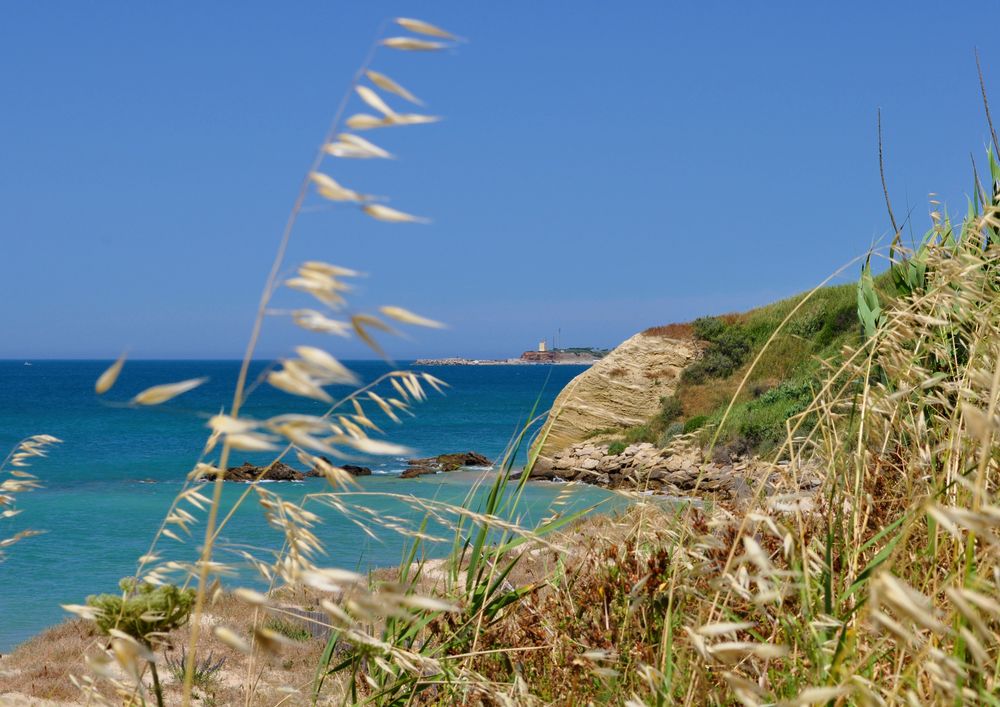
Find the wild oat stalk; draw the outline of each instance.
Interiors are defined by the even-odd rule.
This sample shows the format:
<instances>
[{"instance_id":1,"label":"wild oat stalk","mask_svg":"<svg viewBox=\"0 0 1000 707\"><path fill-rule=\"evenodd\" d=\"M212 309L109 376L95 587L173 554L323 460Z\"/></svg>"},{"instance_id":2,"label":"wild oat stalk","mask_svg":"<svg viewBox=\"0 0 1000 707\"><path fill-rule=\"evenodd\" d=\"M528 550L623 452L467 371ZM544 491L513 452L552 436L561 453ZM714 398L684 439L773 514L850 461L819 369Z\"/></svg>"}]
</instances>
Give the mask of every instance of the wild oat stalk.
<instances>
[{"instance_id":1,"label":"wild oat stalk","mask_svg":"<svg viewBox=\"0 0 1000 707\"><path fill-rule=\"evenodd\" d=\"M392 22L412 35L384 37L389 23L384 23L340 103L327 134L304 177L283 232L261 296L229 410L215 416L208 422L212 431L201 460L189 478L215 478L210 499L190 484L177 497L156 537L181 541L204 514L203 541L196 564L162 560L155 543L140 560L137 577L148 586L168 584L172 575L195 584L195 594L186 659L182 702L190 704L205 607L210 598L212 577L228 570L213 557L219 530L248 494L244 494L220 524L223 479L232 450L295 452L300 461L322 471L335 486L348 487L351 476L324 457L349 460L352 454L399 455L407 449L369 436L380 429L364 407L373 408L395 423L426 397L425 385L441 390L442 382L427 374L393 372L381 378L388 390L380 393L371 384L337 404L325 388L333 384L358 384L357 378L325 349L303 345L266 375L266 383L285 392L331 404L327 414L319 416L288 413L260 421L240 415L248 390L249 367L271 302L280 285L287 248L304 205L314 195L335 203L355 206L371 218L388 223L422 223L428 220L385 205L374 197L342 185L323 168L345 159L390 159L390 153L357 133L375 128L424 124L439 121L437 116L396 111L379 90L414 104L422 103L411 92L386 75L370 68L379 50L431 52L453 47L459 38L427 22L401 17ZM351 269L310 260L282 284L314 298L313 308L299 308L287 313L295 324L308 331L341 336L355 335L379 355L383 352L373 332L396 333L387 320L406 325L440 327L437 322L398 306L382 306L378 313L346 312L348 281L359 274ZM245 559L273 583L276 579L290 586L303 584L341 593L357 585L351 575L315 565L322 546L312 529L320 519L301 504L292 504L257 486L255 494L269 522L282 533L284 545L272 561L263 561L246 552ZM212 631L218 640L242 651L274 650L281 641L265 629L257 629L250 642L219 625ZM199 378L151 387L130 400L131 405L159 405L200 385L205 379ZM124 368L124 354L98 380L94 388L100 396L110 391ZM415 600L383 594L366 602L380 611L390 611L397 600L407 607ZM359 100L379 114L359 113L341 120L352 99ZM249 589L237 593L254 606L268 605L269 599ZM356 510L340 502L335 494L325 494L324 502L349 513ZM113 632L122 615L112 616L101 615ZM84 617L95 618L87 608L68 606ZM133 664L116 653L113 657L126 670ZM351 403L351 411L340 410L343 402Z\"/></svg>"},{"instance_id":2,"label":"wild oat stalk","mask_svg":"<svg viewBox=\"0 0 1000 707\"><path fill-rule=\"evenodd\" d=\"M22 440L14 447L0 463L0 475L5 477L0 483L0 519L5 520L13 518L20 514L22 510L15 508L18 494L32 491L40 486L39 478L27 471L31 463L47 456L47 450L51 446L62 441L48 434L30 436ZM23 530L5 538L0 538L0 563L4 560L6 549L26 538L36 535L41 531Z\"/></svg>"}]
</instances>

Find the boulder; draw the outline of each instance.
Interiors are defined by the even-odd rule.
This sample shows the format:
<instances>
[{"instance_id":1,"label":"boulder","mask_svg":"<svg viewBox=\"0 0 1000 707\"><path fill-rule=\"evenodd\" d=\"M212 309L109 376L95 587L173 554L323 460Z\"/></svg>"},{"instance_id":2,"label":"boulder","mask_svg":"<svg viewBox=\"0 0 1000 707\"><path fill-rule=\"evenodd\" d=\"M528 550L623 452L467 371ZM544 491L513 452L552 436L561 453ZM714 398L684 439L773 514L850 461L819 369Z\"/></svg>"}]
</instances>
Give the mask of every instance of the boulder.
<instances>
[{"instance_id":1,"label":"boulder","mask_svg":"<svg viewBox=\"0 0 1000 707\"><path fill-rule=\"evenodd\" d=\"M230 467L225 471L224 481L251 482L258 479L264 481L300 481L305 478L305 474L279 461L265 467L257 466L247 462L237 467Z\"/></svg>"},{"instance_id":2,"label":"boulder","mask_svg":"<svg viewBox=\"0 0 1000 707\"><path fill-rule=\"evenodd\" d=\"M424 475L430 475L438 473L441 469L434 468L427 466L410 466L404 470L400 476L400 478L405 479L412 478Z\"/></svg>"},{"instance_id":3,"label":"boulder","mask_svg":"<svg viewBox=\"0 0 1000 707\"><path fill-rule=\"evenodd\" d=\"M552 472L554 477L562 479L567 481L572 480L580 473L580 468L570 468L568 469L557 469ZM535 478L534 471L531 476Z\"/></svg>"},{"instance_id":4,"label":"boulder","mask_svg":"<svg viewBox=\"0 0 1000 707\"><path fill-rule=\"evenodd\" d=\"M338 465L323 455L321 458L326 463L344 470L353 476L367 476L372 474L372 470L368 467L349 464ZM324 476L322 472L315 467L305 474L306 477L320 477Z\"/></svg>"},{"instance_id":5,"label":"boulder","mask_svg":"<svg viewBox=\"0 0 1000 707\"><path fill-rule=\"evenodd\" d=\"M556 474L557 472L550 467L540 467L536 465L532 469L528 477L533 480L541 480L550 481L556 478ZM523 472L519 472L511 476L511 479L517 480L521 478Z\"/></svg>"},{"instance_id":6,"label":"boulder","mask_svg":"<svg viewBox=\"0 0 1000 707\"><path fill-rule=\"evenodd\" d=\"M441 471L453 471L463 467L487 467L492 466L492 462L485 456L472 451L461 453L442 454L433 458L441 467Z\"/></svg>"},{"instance_id":7,"label":"boulder","mask_svg":"<svg viewBox=\"0 0 1000 707\"><path fill-rule=\"evenodd\" d=\"M554 478L554 471L557 469L563 469L568 468L568 464L565 460L565 457L560 457L553 461L547 461L544 463L536 463L530 470L529 477L533 479L550 479ZM520 473L516 476L511 478L520 478Z\"/></svg>"},{"instance_id":8,"label":"boulder","mask_svg":"<svg viewBox=\"0 0 1000 707\"><path fill-rule=\"evenodd\" d=\"M486 457L476 452L471 452L440 454L434 457L407 460L408 468L402 473L400 478L409 478L441 472L455 471L465 467L487 467L492 466L492 462Z\"/></svg>"}]
</instances>

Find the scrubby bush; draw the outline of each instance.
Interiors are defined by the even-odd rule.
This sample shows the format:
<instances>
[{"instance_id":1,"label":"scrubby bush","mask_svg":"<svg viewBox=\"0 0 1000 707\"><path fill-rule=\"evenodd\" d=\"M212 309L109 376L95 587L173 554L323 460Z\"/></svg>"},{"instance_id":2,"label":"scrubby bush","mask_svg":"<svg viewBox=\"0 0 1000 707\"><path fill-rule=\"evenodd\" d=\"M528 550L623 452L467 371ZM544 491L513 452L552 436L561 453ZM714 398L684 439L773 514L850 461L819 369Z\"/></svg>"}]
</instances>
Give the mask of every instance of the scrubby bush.
<instances>
[{"instance_id":1,"label":"scrubby bush","mask_svg":"<svg viewBox=\"0 0 1000 707\"><path fill-rule=\"evenodd\" d=\"M661 434L657 442L659 446L664 447L668 445L674 438L684 432L684 424L680 422L674 422L669 425Z\"/></svg>"},{"instance_id":2,"label":"scrubby bush","mask_svg":"<svg viewBox=\"0 0 1000 707\"><path fill-rule=\"evenodd\" d=\"M608 450L608 454L613 456L618 455L624 452L627 446L624 442L619 440L620 441L615 441L610 444Z\"/></svg>"},{"instance_id":3,"label":"scrubby bush","mask_svg":"<svg viewBox=\"0 0 1000 707\"><path fill-rule=\"evenodd\" d=\"M752 348L752 336L741 324L728 324L719 318L707 317L695 321L694 330L697 337L708 344L702 358L689 366L682 372L682 381L689 383L699 383L711 378L722 378L731 375L745 362Z\"/></svg>"},{"instance_id":4,"label":"scrubby bush","mask_svg":"<svg viewBox=\"0 0 1000 707\"><path fill-rule=\"evenodd\" d=\"M164 634L182 625L187 621L194 601L195 593L193 589L184 589L168 584L157 587L147 583L137 584L133 578L125 578L120 581L121 594L105 594L89 596L86 601L87 605L97 610L96 624L105 634L114 629L121 631L149 646L156 634Z\"/></svg>"},{"instance_id":5,"label":"scrubby bush","mask_svg":"<svg viewBox=\"0 0 1000 707\"><path fill-rule=\"evenodd\" d=\"M697 338L706 341L713 341L717 339L727 327L726 323L718 317L700 317L692 323L694 333Z\"/></svg>"},{"instance_id":6,"label":"scrubby bush","mask_svg":"<svg viewBox=\"0 0 1000 707\"><path fill-rule=\"evenodd\" d=\"M678 419L683 413L681 401L674 396L670 396L661 398L661 409L659 415L659 420L663 425L668 425Z\"/></svg>"},{"instance_id":7,"label":"scrubby bush","mask_svg":"<svg viewBox=\"0 0 1000 707\"><path fill-rule=\"evenodd\" d=\"M704 426L708 419L707 415L698 415L690 418L683 423L683 433L687 434L699 429Z\"/></svg>"},{"instance_id":8,"label":"scrubby bush","mask_svg":"<svg viewBox=\"0 0 1000 707\"><path fill-rule=\"evenodd\" d=\"M644 442L652 442L655 438L655 434L649 425L641 425L626 429L623 436L626 444L634 444Z\"/></svg>"},{"instance_id":9,"label":"scrubby bush","mask_svg":"<svg viewBox=\"0 0 1000 707\"><path fill-rule=\"evenodd\" d=\"M285 637L294 641L307 641L313 636L308 629L299 622L284 619L278 617L274 617L265 622L265 627Z\"/></svg>"},{"instance_id":10,"label":"scrubby bush","mask_svg":"<svg viewBox=\"0 0 1000 707\"><path fill-rule=\"evenodd\" d=\"M121 594L105 594L88 596L86 602L95 612L94 620L99 630L112 635L112 644L122 663L137 675L140 671L138 662L144 654L152 677L157 704L162 707L164 700L155 661L151 657L150 649L168 633L186 623L194 606L196 593L194 589L183 589L171 584L165 584L157 587L149 583L137 583L133 577L120 580ZM133 649L136 644L145 648L144 653ZM129 644L125 637L130 638L133 643Z\"/></svg>"},{"instance_id":11,"label":"scrubby bush","mask_svg":"<svg viewBox=\"0 0 1000 707\"><path fill-rule=\"evenodd\" d=\"M739 404L733 408L724 430L724 438L731 438L737 436L748 441L751 446L762 452L774 446L785 438L786 432L785 422L791 417L805 411L813 398L814 383L810 380L802 379L793 381L788 381L768 390L755 399ZM811 422L806 420L805 430Z\"/></svg>"},{"instance_id":12,"label":"scrubby bush","mask_svg":"<svg viewBox=\"0 0 1000 707\"><path fill-rule=\"evenodd\" d=\"M204 690L211 688L217 679L217 675L222 669L226 662L226 658L222 657L216 660L211 651L206 657L200 658L194 662L193 685ZM165 663L170 673L177 683L183 683L187 662L187 656L186 647L182 645L178 658L165 657Z\"/></svg>"}]
</instances>

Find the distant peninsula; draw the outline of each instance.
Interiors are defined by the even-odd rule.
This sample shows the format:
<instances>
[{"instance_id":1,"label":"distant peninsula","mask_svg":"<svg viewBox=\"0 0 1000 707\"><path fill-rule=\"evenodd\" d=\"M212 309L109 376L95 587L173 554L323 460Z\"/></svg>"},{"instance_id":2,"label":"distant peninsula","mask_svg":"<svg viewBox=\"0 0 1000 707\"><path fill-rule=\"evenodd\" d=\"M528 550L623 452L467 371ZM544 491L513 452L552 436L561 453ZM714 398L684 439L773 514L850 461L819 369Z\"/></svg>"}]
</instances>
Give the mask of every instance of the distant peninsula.
<instances>
[{"instance_id":1,"label":"distant peninsula","mask_svg":"<svg viewBox=\"0 0 1000 707\"><path fill-rule=\"evenodd\" d=\"M413 365L535 365L539 364L580 365L591 365L601 359L609 353L608 349L588 347L560 348L549 348L545 342L541 342L537 349L523 352L519 358L493 359L474 359L458 357L417 359Z\"/></svg>"}]
</instances>

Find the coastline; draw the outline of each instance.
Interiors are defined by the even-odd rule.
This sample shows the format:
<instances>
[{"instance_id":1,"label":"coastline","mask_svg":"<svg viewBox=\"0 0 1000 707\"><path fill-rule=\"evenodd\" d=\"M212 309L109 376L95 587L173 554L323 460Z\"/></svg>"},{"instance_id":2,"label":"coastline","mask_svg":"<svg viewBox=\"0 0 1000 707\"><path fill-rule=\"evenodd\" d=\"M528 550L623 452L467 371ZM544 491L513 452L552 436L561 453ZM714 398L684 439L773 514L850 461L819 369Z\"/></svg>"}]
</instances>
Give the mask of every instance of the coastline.
<instances>
[{"instance_id":1,"label":"coastline","mask_svg":"<svg viewBox=\"0 0 1000 707\"><path fill-rule=\"evenodd\" d=\"M112 590L122 576L127 576L134 567L134 560L147 546L147 536L151 536L156 515L176 495L179 481L159 480L154 483L137 479L102 484L100 491L111 506L133 501L151 521L132 528L139 539L119 558L101 564L99 570L88 575L75 560L71 564L86 581L64 589L46 605L41 620L24 612L0 634L0 653L6 655L41 634L61 624L66 617L59 603L80 603L86 595ZM445 471L406 478L400 473L376 473L354 479L370 497L390 498L400 495L460 505L472 489L485 493L496 474L497 470L479 467ZM329 550L331 563L337 566L375 570L394 566L403 547L401 535L386 533L377 542L332 546ZM38 541L56 542L64 551L85 557L86 542L68 536L68 530L39 518L35 525L49 531L33 544L25 544L7 558L11 568L25 573L38 572L37 567L51 555ZM523 501L527 522L538 521L550 512L552 502L566 494L565 483L531 483ZM272 531L255 508L249 507L232 519L227 537L263 546ZM260 485L291 500L326 489L328 483L322 478L307 478L301 481L262 481ZM563 509L580 509L599 503L606 504L611 492L596 486L579 484ZM25 510L36 517L47 505L61 513L65 508L64 499L80 496L51 489L40 489ZM352 536L357 529L353 522L336 513L322 511L322 537ZM412 504L392 504L385 506L375 500L368 508L382 508L418 523L423 514ZM246 482L233 481L225 484L223 503L230 503L249 487ZM177 559L189 559L181 545L173 550ZM248 575L238 580L255 586L255 577ZM79 515L71 510L67 515L71 520ZM436 548L444 555L451 548ZM134 522L127 513L124 521Z\"/></svg>"},{"instance_id":2,"label":"coastline","mask_svg":"<svg viewBox=\"0 0 1000 707\"><path fill-rule=\"evenodd\" d=\"M503 366L507 365L530 366L558 365L579 366L589 367L600 359L583 360L528 361L520 358L500 359L470 359L458 357L440 358L416 359L412 365L417 366Z\"/></svg>"},{"instance_id":3,"label":"coastline","mask_svg":"<svg viewBox=\"0 0 1000 707\"><path fill-rule=\"evenodd\" d=\"M253 689L264 704L280 703L288 694L285 684L309 684L331 633L324 613L313 609L331 595L312 589L280 588L267 592L269 608L262 617L238 595L228 591L220 593L202 619L204 645L220 662L202 689L204 694L227 705L243 699L247 656L219 639L210 629L221 624L245 636L261 625L282 635L281 652L284 662L269 660L260 669L260 678ZM86 657L105 638L93 625L69 615L38 632L0 656L0 704L60 707L84 704L80 693L67 676L87 672ZM622 545L638 514L666 519L675 511L669 502L651 505L648 501L638 506L607 507L575 520L566 527L555 531L546 542L511 549L506 558L521 558L508 580L519 586L529 586L552 574L558 566L566 565L591 573L589 559L595 556L594 537L603 548ZM456 585L449 582L450 544L441 555L407 563L416 594L436 598L460 596L465 590L464 572ZM191 627L189 623L171 630L159 651L161 672L169 675L169 660L178 661L175 647L188 644ZM398 583L403 564L391 562L369 571L373 585ZM176 704L180 696L180 684L175 678L162 681L168 704ZM339 695L335 680L329 680L326 696ZM545 605L541 593L530 600L535 607ZM542 591L552 596L561 590L550 585ZM110 669L117 678L126 676L116 665ZM515 614L508 614L507 622L519 623ZM338 655L343 655L347 645L338 643ZM153 690L148 677L143 680L146 690ZM103 696L109 699L113 696L105 684ZM469 566L466 560L459 565L463 570Z\"/></svg>"}]
</instances>

